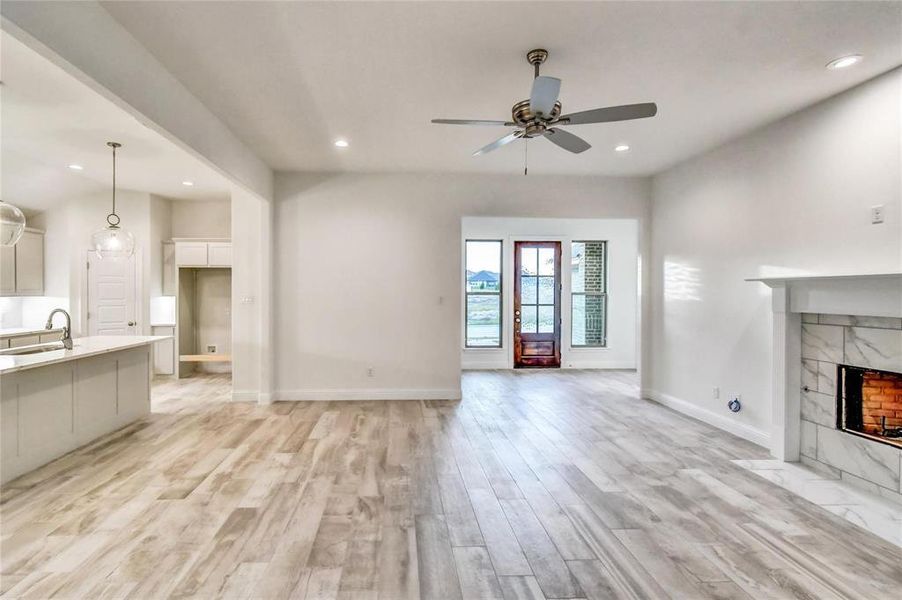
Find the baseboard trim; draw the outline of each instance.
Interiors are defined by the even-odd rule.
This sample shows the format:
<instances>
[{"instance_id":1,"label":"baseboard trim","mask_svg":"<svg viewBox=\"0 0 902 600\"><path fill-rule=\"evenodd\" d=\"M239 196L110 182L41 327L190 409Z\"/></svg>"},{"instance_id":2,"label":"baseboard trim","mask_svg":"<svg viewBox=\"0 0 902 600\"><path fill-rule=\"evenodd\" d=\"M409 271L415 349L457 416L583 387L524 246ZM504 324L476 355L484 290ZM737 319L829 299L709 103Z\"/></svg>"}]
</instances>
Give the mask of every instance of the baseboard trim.
<instances>
[{"instance_id":1,"label":"baseboard trim","mask_svg":"<svg viewBox=\"0 0 902 600\"><path fill-rule=\"evenodd\" d=\"M655 402L703 422L759 445L770 449L770 435L762 430L749 425L731 420L726 416L718 414L679 398L649 389L644 389L640 391L642 397Z\"/></svg>"},{"instance_id":2,"label":"baseboard trim","mask_svg":"<svg viewBox=\"0 0 902 600\"><path fill-rule=\"evenodd\" d=\"M496 361L467 361L461 363L461 370L498 370L509 369L511 368L506 361L502 362Z\"/></svg>"},{"instance_id":3,"label":"baseboard trim","mask_svg":"<svg viewBox=\"0 0 902 600\"><path fill-rule=\"evenodd\" d=\"M232 402L257 402L259 399L259 394L257 391L249 390L240 390L232 392Z\"/></svg>"},{"instance_id":4,"label":"baseboard trim","mask_svg":"<svg viewBox=\"0 0 902 600\"><path fill-rule=\"evenodd\" d=\"M585 359L571 359L562 367L569 369L587 369L610 370L636 370L636 365L634 361L599 360Z\"/></svg>"},{"instance_id":5,"label":"baseboard trim","mask_svg":"<svg viewBox=\"0 0 902 600\"><path fill-rule=\"evenodd\" d=\"M274 393L274 399L280 401L349 401L372 400L457 400L461 399L461 389L324 389L322 390L279 390Z\"/></svg>"}]
</instances>

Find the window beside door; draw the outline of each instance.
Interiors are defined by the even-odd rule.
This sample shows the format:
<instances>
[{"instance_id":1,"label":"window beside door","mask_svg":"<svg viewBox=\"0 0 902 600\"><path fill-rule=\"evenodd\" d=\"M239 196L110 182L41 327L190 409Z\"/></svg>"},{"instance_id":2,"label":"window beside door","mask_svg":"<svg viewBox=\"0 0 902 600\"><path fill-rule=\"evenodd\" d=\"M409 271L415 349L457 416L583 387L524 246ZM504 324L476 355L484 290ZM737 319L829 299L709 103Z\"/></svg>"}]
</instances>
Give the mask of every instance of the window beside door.
<instances>
[{"instance_id":1,"label":"window beside door","mask_svg":"<svg viewBox=\"0 0 902 600\"><path fill-rule=\"evenodd\" d=\"M465 246L466 284L466 320L465 345L469 348L501 348L502 314L502 240L467 240Z\"/></svg>"},{"instance_id":2,"label":"window beside door","mask_svg":"<svg viewBox=\"0 0 902 600\"><path fill-rule=\"evenodd\" d=\"M606 347L606 323L607 285L606 278L607 250L605 241L574 241L571 245L571 347Z\"/></svg>"}]
</instances>

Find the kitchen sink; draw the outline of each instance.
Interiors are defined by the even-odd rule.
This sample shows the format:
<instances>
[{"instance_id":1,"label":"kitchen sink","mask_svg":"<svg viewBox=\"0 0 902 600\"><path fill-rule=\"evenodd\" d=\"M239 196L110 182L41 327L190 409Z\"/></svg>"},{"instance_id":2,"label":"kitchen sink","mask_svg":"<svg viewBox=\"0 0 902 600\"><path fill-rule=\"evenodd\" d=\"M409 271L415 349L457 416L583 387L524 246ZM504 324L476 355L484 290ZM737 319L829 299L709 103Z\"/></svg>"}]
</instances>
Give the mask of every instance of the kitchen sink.
<instances>
[{"instance_id":1,"label":"kitchen sink","mask_svg":"<svg viewBox=\"0 0 902 600\"><path fill-rule=\"evenodd\" d=\"M64 348L63 342L59 341L18 347L5 349L0 349L0 356L21 355L28 355L54 351L63 350Z\"/></svg>"}]
</instances>

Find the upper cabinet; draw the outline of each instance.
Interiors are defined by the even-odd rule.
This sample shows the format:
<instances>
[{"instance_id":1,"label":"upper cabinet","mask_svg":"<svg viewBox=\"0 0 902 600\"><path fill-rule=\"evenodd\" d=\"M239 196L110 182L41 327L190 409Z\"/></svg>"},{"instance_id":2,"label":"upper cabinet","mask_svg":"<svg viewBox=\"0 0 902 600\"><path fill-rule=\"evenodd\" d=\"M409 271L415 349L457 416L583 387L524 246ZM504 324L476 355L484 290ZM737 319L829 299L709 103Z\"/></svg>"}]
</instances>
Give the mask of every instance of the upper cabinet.
<instances>
[{"instance_id":1,"label":"upper cabinet","mask_svg":"<svg viewBox=\"0 0 902 600\"><path fill-rule=\"evenodd\" d=\"M175 242L175 257L177 266L207 266L208 258L207 242Z\"/></svg>"},{"instance_id":2,"label":"upper cabinet","mask_svg":"<svg viewBox=\"0 0 902 600\"><path fill-rule=\"evenodd\" d=\"M27 228L15 246L0 248L0 295L7 296L38 296L44 294L44 235L41 231Z\"/></svg>"},{"instance_id":3,"label":"upper cabinet","mask_svg":"<svg viewBox=\"0 0 902 600\"><path fill-rule=\"evenodd\" d=\"M225 242L219 241L215 242L189 241L175 240L175 262L178 267L231 267L231 242Z\"/></svg>"},{"instance_id":4,"label":"upper cabinet","mask_svg":"<svg viewBox=\"0 0 902 600\"><path fill-rule=\"evenodd\" d=\"M208 244L208 266L226 267L230 267L232 263L232 246L230 242L212 242Z\"/></svg>"}]
</instances>

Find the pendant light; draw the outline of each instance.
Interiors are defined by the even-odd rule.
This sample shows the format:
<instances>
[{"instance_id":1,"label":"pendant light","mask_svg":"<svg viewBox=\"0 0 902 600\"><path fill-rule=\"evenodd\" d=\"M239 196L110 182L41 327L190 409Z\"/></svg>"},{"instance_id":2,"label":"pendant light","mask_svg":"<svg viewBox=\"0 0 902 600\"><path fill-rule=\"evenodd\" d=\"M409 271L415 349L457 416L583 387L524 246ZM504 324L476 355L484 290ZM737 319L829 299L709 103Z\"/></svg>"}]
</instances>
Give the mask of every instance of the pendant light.
<instances>
[{"instance_id":1,"label":"pendant light","mask_svg":"<svg viewBox=\"0 0 902 600\"><path fill-rule=\"evenodd\" d=\"M0 200L0 245L5 246L13 246L18 242L24 231L26 223L25 217L21 210L15 206Z\"/></svg>"},{"instance_id":2,"label":"pendant light","mask_svg":"<svg viewBox=\"0 0 902 600\"><path fill-rule=\"evenodd\" d=\"M115 142L107 142L108 146L112 148L113 161L112 178L112 211L107 217L107 226L92 235L92 246L99 259L107 259L128 258L134 254L135 246L135 240L133 235L119 226L121 219L116 213L116 151L122 144Z\"/></svg>"}]
</instances>

